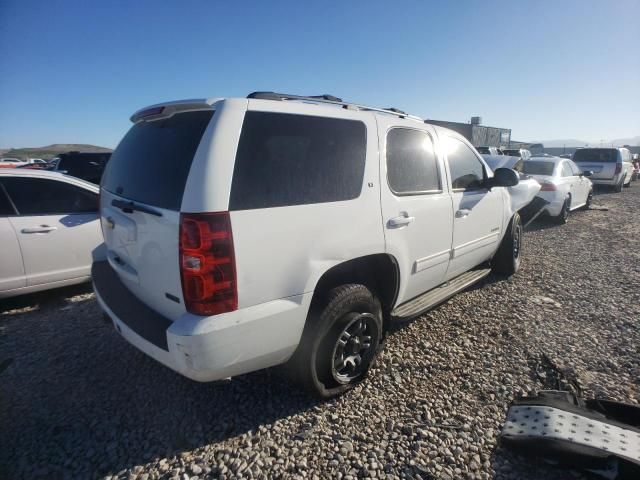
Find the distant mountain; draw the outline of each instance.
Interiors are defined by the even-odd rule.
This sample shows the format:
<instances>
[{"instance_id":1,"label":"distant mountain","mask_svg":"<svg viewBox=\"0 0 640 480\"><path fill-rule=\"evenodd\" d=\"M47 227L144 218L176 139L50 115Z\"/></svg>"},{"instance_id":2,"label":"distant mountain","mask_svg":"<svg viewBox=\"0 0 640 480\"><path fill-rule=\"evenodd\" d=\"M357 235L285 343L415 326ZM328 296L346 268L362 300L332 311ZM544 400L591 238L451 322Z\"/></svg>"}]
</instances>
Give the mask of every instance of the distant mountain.
<instances>
[{"instance_id":1,"label":"distant mountain","mask_svg":"<svg viewBox=\"0 0 640 480\"><path fill-rule=\"evenodd\" d=\"M83 144L54 144L42 147L32 147L5 149L0 149L0 155L7 157L12 157L24 159L29 158L35 158L50 159L55 157L61 153L65 153L70 151L87 152L112 152L112 149L98 146Z\"/></svg>"},{"instance_id":2,"label":"distant mountain","mask_svg":"<svg viewBox=\"0 0 640 480\"><path fill-rule=\"evenodd\" d=\"M615 146L631 145L629 146L640 146L640 136L615 139L605 139L601 142L599 141L590 141L574 139L567 139L547 140L531 142L532 143L541 143L546 147L575 147L588 145L593 146L599 146L600 144L609 146L612 144Z\"/></svg>"}]
</instances>

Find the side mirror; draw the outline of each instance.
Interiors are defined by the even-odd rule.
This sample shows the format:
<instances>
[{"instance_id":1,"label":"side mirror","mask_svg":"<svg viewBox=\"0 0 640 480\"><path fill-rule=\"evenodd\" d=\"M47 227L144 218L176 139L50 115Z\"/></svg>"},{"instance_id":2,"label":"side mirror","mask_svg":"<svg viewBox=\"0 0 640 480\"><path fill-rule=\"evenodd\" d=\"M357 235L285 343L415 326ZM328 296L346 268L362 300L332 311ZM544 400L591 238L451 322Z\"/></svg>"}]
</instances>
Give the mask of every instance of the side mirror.
<instances>
[{"instance_id":1,"label":"side mirror","mask_svg":"<svg viewBox=\"0 0 640 480\"><path fill-rule=\"evenodd\" d=\"M490 179L490 187L509 187L517 185L519 182L519 176L517 172L511 169L507 168L499 168L495 170L493 178Z\"/></svg>"},{"instance_id":2,"label":"side mirror","mask_svg":"<svg viewBox=\"0 0 640 480\"><path fill-rule=\"evenodd\" d=\"M593 176L594 174L594 172L590 170L587 170L582 172L582 176L589 177Z\"/></svg>"}]
</instances>

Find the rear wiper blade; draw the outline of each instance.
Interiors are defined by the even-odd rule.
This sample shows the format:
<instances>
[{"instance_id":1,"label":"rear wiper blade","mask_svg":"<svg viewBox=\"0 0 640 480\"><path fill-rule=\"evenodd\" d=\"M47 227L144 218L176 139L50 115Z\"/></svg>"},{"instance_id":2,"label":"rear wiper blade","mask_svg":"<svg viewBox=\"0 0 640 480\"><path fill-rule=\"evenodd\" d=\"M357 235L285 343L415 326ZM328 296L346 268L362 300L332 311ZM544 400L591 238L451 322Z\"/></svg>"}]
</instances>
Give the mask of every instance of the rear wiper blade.
<instances>
[{"instance_id":1,"label":"rear wiper blade","mask_svg":"<svg viewBox=\"0 0 640 480\"><path fill-rule=\"evenodd\" d=\"M112 206L119 208L126 213L133 213L133 211L137 211L150 214L155 216L162 217L162 212L143 205L137 204L132 201L123 201L125 200L114 199L111 203Z\"/></svg>"}]
</instances>

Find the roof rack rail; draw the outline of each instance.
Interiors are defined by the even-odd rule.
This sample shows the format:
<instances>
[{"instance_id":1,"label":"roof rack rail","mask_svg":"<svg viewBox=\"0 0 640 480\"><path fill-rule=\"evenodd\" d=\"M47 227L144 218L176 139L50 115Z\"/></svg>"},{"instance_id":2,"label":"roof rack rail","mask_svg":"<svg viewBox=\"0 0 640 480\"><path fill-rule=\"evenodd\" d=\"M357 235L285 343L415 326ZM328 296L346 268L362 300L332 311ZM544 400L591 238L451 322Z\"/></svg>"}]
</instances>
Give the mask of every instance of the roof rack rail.
<instances>
[{"instance_id":1,"label":"roof rack rail","mask_svg":"<svg viewBox=\"0 0 640 480\"><path fill-rule=\"evenodd\" d=\"M306 96L295 95L289 94L285 94L273 92L253 92L246 97L249 98L257 99L276 100L303 100L307 99L320 100L324 100L338 103L342 103L344 101L340 98L329 94Z\"/></svg>"},{"instance_id":2,"label":"roof rack rail","mask_svg":"<svg viewBox=\"0 0 640 480\"><path fill-rule=\"evenodd\" d=\"M407 115L407 113L401 110L394 107L388 107L383 109L386 110L399 114L403 115Z\"/></svg>"},{"instance_id":3,"label":"roof rack rail","mask_svg":"<svg viewBox=\"0 0 640 480\"><path fill-rule=\"evenodd\" d=\"M387 108L380 108L367 106L345 102L340 98L328 94L312 96L304 96L264 91L250 93L247 98L252 99L258 99L284 101L285 100L305 100L341 106L348 109L356 109L372 111L395 115L401 118L408 118L422 122L425 121L421 118L413 115L410 115L403 111L393 107Z\"/></svg>"}]
</instances>

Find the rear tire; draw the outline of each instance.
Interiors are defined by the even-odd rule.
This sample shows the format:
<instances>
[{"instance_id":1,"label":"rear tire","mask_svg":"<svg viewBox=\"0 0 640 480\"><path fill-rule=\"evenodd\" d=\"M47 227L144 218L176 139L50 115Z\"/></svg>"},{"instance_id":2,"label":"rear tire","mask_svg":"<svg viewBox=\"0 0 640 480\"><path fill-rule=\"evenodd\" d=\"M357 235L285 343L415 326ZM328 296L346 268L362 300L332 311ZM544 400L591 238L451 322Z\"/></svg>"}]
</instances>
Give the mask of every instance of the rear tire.
<instances>
[{"instance_id":1,"label":"rear tire","mask_svg":"<svg viewBox=\"0 0 640 480\"><path fill-rule=\"evenodd\" d=\"M508 276L515 274L520 268L522 244L522 238L524 231L519 214L515 213L512 218L498 250L492 260L492 270L496 273Z\"/></svg>"},{"instance_id":2,"label":"rear tire","mask_svg":"<svg viewBox=\"0 0 640 480\"><path fill-rule=\"evenodd\" d=\"M619 183L613 188L614 192L618 193L622 192L623 188L623 185L624 179L621 179Z\"/></svg>"},{"instance_id":3,"label":"rear tire","mask_svg":"<svg viewBox=\"0 0 640 480\"><path fill-rule=\"evenodd\" d=\"M293 380L310 393L320 398L327 399L342 394L364 380L377 355L381 342L383 330L383 321L381 304L368 288L359 284L348 284L334 288L322 297L319 305L310 312L302 339L294 355L289 361L287 366Z\"/></svg>"},{"instance_id":4,"label":"rear tire","mask_svg":"<svg viewBox=\"0 0 640 480\"><path fill-rule=\"evenodd\" d=\"M585 205L581 208L583 208L583 210L588 210L591 206L593 199L593 188L591 188L588 194Z\"/></svg>"},{"instance_id":5,"label":"rear tire","mask_svg":"<svg viewBox=\"0 0 640 480\"><path fill-rule=\"evenodd\" d=\"M562 225L567 223L570 212L571 197L568 196L563 204L562 208L560 212L556 217L552 217L552 220L557 224Z\"/></svg>"}]
</instances>

